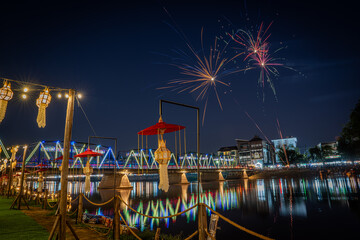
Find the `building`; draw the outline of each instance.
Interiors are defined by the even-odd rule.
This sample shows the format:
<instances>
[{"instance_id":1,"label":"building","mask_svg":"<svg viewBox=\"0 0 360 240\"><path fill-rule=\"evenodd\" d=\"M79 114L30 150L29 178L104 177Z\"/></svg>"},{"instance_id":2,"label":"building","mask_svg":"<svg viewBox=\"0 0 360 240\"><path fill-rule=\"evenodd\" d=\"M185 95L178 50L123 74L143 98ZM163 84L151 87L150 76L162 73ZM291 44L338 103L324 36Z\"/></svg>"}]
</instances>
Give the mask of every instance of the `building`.
<instances>
[{"instance_id":1,"label":"building","mask_svg":"<svg viewBox=\"0 0 360 240\"><path fill-rule=\"evenodd\" d=\"M284 138L271 140L274 146L275 150L275 159L276 163L281 163L280 159L277 153L279 152L281 148L285 147L286 149L290 149L295 150L297 147L297 138L292 136L289 136Z\"/></svg>"},{"instance_id":2,"label":"building","mask_svg":"<svg viewBox=\"0 0 360 240\"><path fill-rule=\"evenodd\" d=\"M258 167L262 167L267 165L271 165L275 164L275 153L273 145L268 143L262 139L258 136L254 136L251 140L237 139L236 138L237 146L221 147L218 151L218 157L226 157L234 160L235 165L241 165Z\"/></svg>"},{"instance_id":3,"label":"building","mask_svg":"<svg viewBox=\"0 0 360 240\"><path fill-rule=\"evenodd\" d=\"M254 136L251 140L236 139L239 152L239 160L240 164L248 165L252 166L261 167L269 165L275 164L275 156L274 147L258 136Z\"/></svg>"},{"instance_id":4,"label":"building","mask_svg":"<svg viewBox=\"0 0 360 240\"><path fill-rule=\"evenodd\" d=\"M341 156L338 151L338 141L332 141L330 142L322 142L317 145L320 149L324 149L322 148L326 147L330 150L328 154L326 154L325 159L330 160L334 159L339 159Z\"/></svg>"},{"instance_id":5,"label":"building","mask_svg":"<svg viewBox=\"0 0 360 240\"><path fill-rule=\"evenodd\" d=\"M238 150L237 146L231 146L227 147L221 147L218 151L218 156L220 157L224 157L228 159L232 159L233 160L235 165L237 165L239 162Z\"/></svg>"}]
</instances>

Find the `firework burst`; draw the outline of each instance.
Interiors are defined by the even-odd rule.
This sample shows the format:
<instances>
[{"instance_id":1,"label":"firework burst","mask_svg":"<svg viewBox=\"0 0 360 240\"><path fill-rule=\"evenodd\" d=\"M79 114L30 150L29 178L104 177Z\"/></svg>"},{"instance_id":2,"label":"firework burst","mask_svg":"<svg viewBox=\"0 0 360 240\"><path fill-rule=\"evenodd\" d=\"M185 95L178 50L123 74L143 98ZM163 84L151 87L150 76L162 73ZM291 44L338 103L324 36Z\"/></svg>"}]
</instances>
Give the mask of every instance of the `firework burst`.
<instances>
[{"instance_id":1,"label":"firework burst","mask_svg":"<svg viewBox=\"0 0 360 240\"><path fill-rule=\"evenodd\" d=\"M241 48L236 48L242 50L246 55L243 60L246 64L246 69L258 69L259 73L258 84L262 88L263 94L263 102L265 98L264 90L265 86L265 82L267 82L272 90L276 99L276 92L274 84L272 79L279 77L280 74L277 67L283 67L288 69L295 70L280 62L285 59L280 58L276 58L271 55L275 54L284 48L282 47L278 49L273 52L270 51L270 44L268 41L271 35L269 32L272 22L266 27L262 22L256 32L254 33L240 29L233 34L227 33L231 38Z\"/></svg>"},{"instance_id":2,"label":"firework burst","mask_svg":"<svg viewBox=\"0 0 360 240\"><path fill-rule=\"evenodd\" d=\"M204 100L205 102L203 117L203 123L205 115L210 92L212 90L215 94L220 108L223 109L218 90L218 86L229 87L229 84L224 81L224 77L241 71L245 71L247 69L231 68L227 68L230 63L240 55L244 54L244 51L234 56L228 57L226 55L226 45L221 49L217 38L215 38L214 45L210 47L208 53L205 53L203 42L203 28L201 31L201 44L202 48L200 53L196 52L194 48L187 42L186 45L190 54L186 54L184 51L179 52L182 56L181 58L177 58L178 63L173 63L171 64L180 70L180 74L185 78L172 80L168 82L168 85L157 89L170 89L179 93L187 92L188 93L192 93L196 95L196 101L200 101Z\"/></svg>"}]
</instances>

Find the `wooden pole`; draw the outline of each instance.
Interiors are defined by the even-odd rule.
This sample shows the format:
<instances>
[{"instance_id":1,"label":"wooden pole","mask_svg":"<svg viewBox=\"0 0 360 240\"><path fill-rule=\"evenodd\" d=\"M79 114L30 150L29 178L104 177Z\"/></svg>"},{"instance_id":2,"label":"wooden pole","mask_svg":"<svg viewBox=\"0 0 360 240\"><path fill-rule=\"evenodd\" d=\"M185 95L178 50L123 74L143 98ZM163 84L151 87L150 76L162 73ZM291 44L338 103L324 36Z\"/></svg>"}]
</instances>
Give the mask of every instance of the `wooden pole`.
<instances>
[{"instance_id":1,"label":"wooden pole","mask_svg":"<svg viewBox=\"0 0 360 240\"><path fill-rule=\"evenodd\" d=\"M115 197L114 202L114 207L115 211L114 213L113 228L114 236L113 234L114 240L119 240L120 238L120 216L118 212L120 209L120 205L119 198L117 197Z\"/></svg>"},{"instance_id":2,"label":"wooden pole","mask_svg":"<svg viewBox=\"0 0 360 240\"><path fill-rule=\"evenodd\" d=\"M24 185L23 187L24 178L25 164L26 154L28 146L26 144L24 147L23 159L22 166L20 188L19 193L15 200L13 204L15 204L17 200L17 209L20 210L21 206L21 199L23 198L29 210L29 206L28 206L26 201L26 197L25 198L23 192ZM25 195L25 197L27 193L27 190Z\"/></svg>"},{"instance_id":3,"label":"wooden pole","mask_svg":"<svg viewBox=\"0 0 360 240\"><path fill-rule=\"evenodd\" d=\"M9 174L8 187L8 191L7 198L9 198L9 196L11 193L11 189L13 182L12 184L13 180L13 171L12 167L13 163L16 159L16 154L18 150L18 146L14 147L12 147L11 151L12 155L10 159L10 165Z\"/></svg>"},{"instance_id":4,"label":"wooden pole","mask_svg":"<svg viewBox=\"0 0 360 240\"><path fill-rule=\"evenodd\" d=\"M83 209L83 195L81 192L79 196L78 209L77 218L77 222L79 225L82 221Z\"/></svg>"},{"instance_id":5,"label":"wooden pole","mask_svg":"<svg viewBox=\"0 0 360 240\"><path fill-rule=\"evenodd\" d=\"M207 230L207 221L206 208L201 202L198 206L198 226L199 236L199 240L205 240L207 235L206 234L205 230Z\"/></svg>"},{"instance_id":6,"label":"wooden pole","mask_svg":"<svg viewBox=\"0 0 360 240\"><path fill-rule=\"evenodd\" d=\"M66 119L64 137L64 143L63 156L61 176L61 191L59 207L60 207L60 221L59 236L60 240L66 240L66 220L67 200L67 196L68 190L67 192L68 176L68 169L70 150L70 146L72 131L73 121L74 109L74 105L75 91L72 89L69 90L69 95L67 107Z\"/></svg>"}]
</instances>

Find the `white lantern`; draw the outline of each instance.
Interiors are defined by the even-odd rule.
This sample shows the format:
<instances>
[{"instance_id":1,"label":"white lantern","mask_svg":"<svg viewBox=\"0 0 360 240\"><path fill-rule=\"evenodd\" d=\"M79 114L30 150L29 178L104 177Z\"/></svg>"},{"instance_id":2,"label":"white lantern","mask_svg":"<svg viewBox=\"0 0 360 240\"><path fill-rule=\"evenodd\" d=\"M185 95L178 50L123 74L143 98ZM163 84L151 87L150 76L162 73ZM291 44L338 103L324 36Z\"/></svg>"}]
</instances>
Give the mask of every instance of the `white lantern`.
<instances>
[{"instance_id":1,"label":"white lantern","mask_svg":"<svg viewBox=\"0 0 360 240\"><path fill-rule=\"evenodd\" d=\"M36 105L37 105L39 109L38 112L37 121L39 128L44 128L46 125L46 109L51 101L51 96L48 88L44 88L46 89L44 91L40 93L39 97L36 101Z\"/></svg>"},{"instance_id":2,"label":"white lantern","mask_svg":"<svg viewBox=\"0 0 360 240\"><path fill-rule=\"evenodd\" d=\"M0 87L0 123L1 123L5 116L8 103L8 101L12 99L13 95L13 91L11 89L11 84L9 83L5 80L4 85L1 89Z\"/></svg>"},{"instance_id":3,"label":"white lantern","mask_svg":"<svg viewBox=\"0 0 360 240\"><path fill-rule=\"evenodd\" d=\"M158 139L158 148L155 152L155 160L158 162L159 166L159 175L160 179L159 184L159 189L161 189L167 192L169 188L168 170L167 167L171 157L171 153L169 149L166 148L166 142L163 138L163 133L160 133Z\"/></svg>"}]
</instances>

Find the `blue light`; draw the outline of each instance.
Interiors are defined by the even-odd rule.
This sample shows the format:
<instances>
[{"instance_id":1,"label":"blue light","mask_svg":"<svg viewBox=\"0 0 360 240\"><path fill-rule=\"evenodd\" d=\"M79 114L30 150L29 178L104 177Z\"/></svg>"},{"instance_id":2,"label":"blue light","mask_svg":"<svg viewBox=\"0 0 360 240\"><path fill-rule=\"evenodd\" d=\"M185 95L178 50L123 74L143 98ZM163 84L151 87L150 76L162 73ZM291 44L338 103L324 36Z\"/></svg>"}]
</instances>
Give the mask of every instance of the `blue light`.
<instances>
[{"instance_id":1,"label":"blue light","mask_svg":"<svg viewBox=\"0 0 360 240\"><path fill-rule=\"evenodd\" d=\"M71 145L74 145L76 143L73 141L72 140Z\"/></svg>"}]
</instances>

